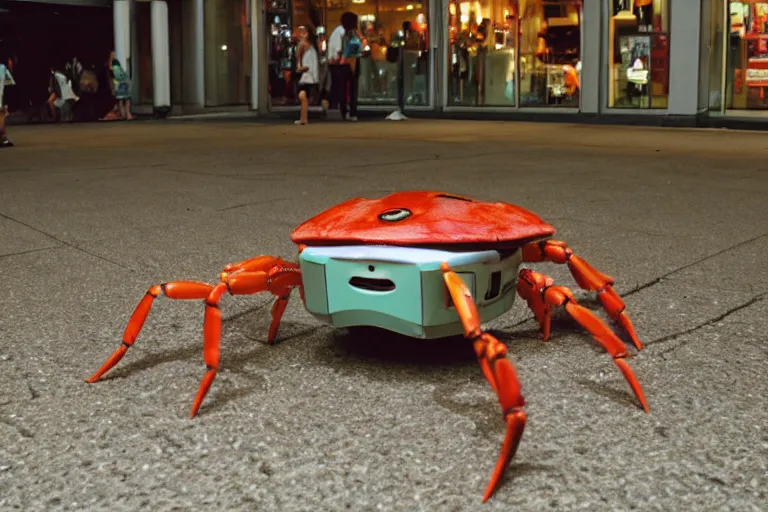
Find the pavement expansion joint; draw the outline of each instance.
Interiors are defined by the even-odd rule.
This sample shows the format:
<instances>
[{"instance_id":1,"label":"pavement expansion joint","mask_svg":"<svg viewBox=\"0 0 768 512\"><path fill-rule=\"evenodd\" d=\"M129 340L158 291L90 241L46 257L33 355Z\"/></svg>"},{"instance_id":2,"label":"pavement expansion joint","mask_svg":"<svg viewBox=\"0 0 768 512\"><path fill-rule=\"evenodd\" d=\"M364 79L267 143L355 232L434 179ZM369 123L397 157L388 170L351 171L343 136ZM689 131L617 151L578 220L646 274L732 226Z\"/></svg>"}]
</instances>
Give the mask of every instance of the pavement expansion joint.
<instances>
[{"instance_id":1,"label":"pavement expansion joint","mask_svg":"<svg viewBox=\"0 0 768 512\"><path fill-rule=\"evenodd\" d=\"M701 258L693 262L672 270L646 283L640 285L620 295L624 298L639 292L657 284L658 284L666 278L674 274L689 268L723 254L743 246L754 242L764 237L768 236L768 232L762 234L729 246L721 250Z\"/></svg>"},{"instance_id":2,"label":"pavement expansion joint","mask_svg":"<svg viewBox=\"0 0 768 512\"><path fill-rule=\"evenodd\" d=\"M647 347L672 341L706 327L717 323L736 313L753 305L763 300L768 294L768 292L764 292L755 296L749 300L730 309L724 313L688 329L678 332L670 334L646 343ZM667 354L676 350L688 344L693 339L691 339L658 353L658 356L663 357Z\"/></svg>"}]
</instances>

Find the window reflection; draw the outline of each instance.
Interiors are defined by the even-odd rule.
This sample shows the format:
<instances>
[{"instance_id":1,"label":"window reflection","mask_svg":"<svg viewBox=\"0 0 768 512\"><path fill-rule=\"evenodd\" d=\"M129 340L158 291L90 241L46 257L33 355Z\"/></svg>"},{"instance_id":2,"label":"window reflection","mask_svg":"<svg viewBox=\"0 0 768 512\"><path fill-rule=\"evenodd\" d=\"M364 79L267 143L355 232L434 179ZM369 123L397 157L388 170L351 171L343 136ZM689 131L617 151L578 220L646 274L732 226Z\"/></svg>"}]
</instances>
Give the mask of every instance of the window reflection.
<instances>
[{"instance_id":1,"label":"window reflection","mask_svg":"<svg viewBox=\"0 0 768 512\"><path fill-rule=\"evenodd\" d=\"M205 13L205 45L204 49L205 63L205 102L207 106L235 105L249 103L250 95L250 47L246 0L206 0L204 5Z\"/></svg>"}]
</instances>

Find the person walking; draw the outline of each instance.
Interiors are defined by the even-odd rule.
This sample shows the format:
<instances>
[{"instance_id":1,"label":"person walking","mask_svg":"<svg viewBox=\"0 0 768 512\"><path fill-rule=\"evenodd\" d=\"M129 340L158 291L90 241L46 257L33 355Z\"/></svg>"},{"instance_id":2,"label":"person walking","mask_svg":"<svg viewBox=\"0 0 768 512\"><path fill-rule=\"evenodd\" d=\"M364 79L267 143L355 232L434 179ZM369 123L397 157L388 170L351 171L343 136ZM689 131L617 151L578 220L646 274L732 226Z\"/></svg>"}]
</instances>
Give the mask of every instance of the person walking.
<instances>
[{"instance_id":1,"label":"person walking","mask_svg":"<svg viewBox=\"0 0 768 512\"><path fill-rule=\"evenodd\" d=\"M0 61L0 148L10 147L14 146L8 137L5 127L6 122L9 112L8 108L4 102L4 97L5 87L15 85L14 79L10 71L4 63L6 61Z\"/></svg>"},{"instance_id":2,"label":"person walking","mask_svg":"<svg viewBox=\"0 0 768 512\"><path fill-rule=\"evenodd\" d=\"M299 32L300 41L298 55L299 60L297 71L301 74L298 83L298 96L301 106L300 119L294 123L298 125L304 125L308 124L308 108L310 100L315 100L319 93L318 87L319 79L319 62L315 36L311 31L305 27L300 27Z\"/></svg>"},{"instance_id":3,"label":"person walking","mask_svg":"<svg viewBox=\"0 0 768 512\"><path fill-rule=\"evenodd\" d=\"M332 78L331 89L332 93L331 108L339 108L343 119L350 121L357 121L357 84L359 73L358 59L362 53L362 41L357 32L358 16L351 12L344 12L341 17L341 24L330 35L327 46L329 66Z\"/></svg>"}]
</instances>

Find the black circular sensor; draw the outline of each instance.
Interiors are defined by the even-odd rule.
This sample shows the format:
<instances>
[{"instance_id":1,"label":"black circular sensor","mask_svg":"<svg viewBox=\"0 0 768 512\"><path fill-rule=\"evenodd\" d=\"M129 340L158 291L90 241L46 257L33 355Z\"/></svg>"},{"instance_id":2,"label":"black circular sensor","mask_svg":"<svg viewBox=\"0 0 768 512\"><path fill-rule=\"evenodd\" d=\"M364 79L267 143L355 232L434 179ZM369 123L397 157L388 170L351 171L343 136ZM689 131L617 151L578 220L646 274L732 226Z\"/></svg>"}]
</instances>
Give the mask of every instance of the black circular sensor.
<instances>
[{"instance_id":1,"label":"black circular sensor","mask_svg":"<svg viewBox=\"0 0 768 512\"><path fill-rule=\"evenodd\" d=\"M381 220L387 222L396 222L401 221L411 216L413 214L410 210L403 208L396 209L392 209L382 213L377 217Z\"/></svg>"}]
</instances>

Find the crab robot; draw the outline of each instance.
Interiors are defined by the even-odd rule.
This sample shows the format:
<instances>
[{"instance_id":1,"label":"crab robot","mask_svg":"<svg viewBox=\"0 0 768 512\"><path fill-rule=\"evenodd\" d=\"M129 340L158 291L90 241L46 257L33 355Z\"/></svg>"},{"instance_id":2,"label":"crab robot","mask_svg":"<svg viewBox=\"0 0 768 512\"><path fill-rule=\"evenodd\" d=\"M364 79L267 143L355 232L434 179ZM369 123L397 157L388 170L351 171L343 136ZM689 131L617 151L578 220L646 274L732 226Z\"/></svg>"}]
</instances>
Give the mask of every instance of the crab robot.
<instances>
[{"instance_id":1,"label":"crab robot","mask_svg":"<svg viewBox=\"0 0 768 512\"><path fill-rule=\"evenodd\" d=\"M550 239L556 230L536 215L514 204L482 202L466 196L430 191L412 191L392 194L378 199L357 198L339 204L304 222L292 232L292 241L298 245L298 263L271 256L259 256L225 266L217 284L179 280L151 286L131 316L119 347L87 382L96 382L118 362L134 344L155 299L161 295L173 299L204 300L203 356L207 368L192 406L191 417L196 415L219 370L221 321L220 300L224 294L243 295L267 292L275 296L267 342L273 343L292 291L297 288L307 310L318 319L335 327L374 326L416 338L438 338L462 334L473 344L483 374L498 397L506 430L499 456L482 501L492 496L521 440L526 423L525 402L515 369L507 356L507 347L481 326L511 309L517 293L526 301L539 324L545 341L549 339L552 310L561 307L592 336L614 360L645 412L649 408L639 383L626 359L631 354L616 333L589 310L579 304L570 289L556 285L550 277L527 268L519 269L522 263L547 262L567 265L578 286L596 294L608 316L624 330L638 351L643 348L611 279L574 254L564 242Z\"/></svg>"}]
</instances>

